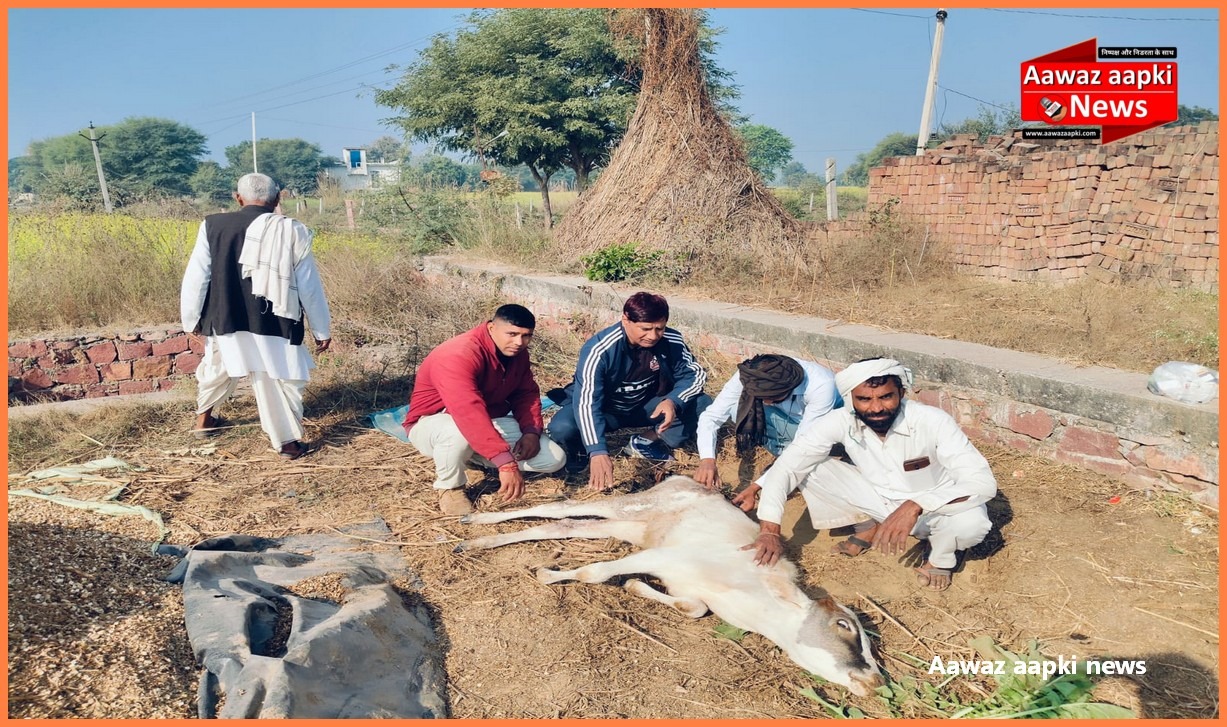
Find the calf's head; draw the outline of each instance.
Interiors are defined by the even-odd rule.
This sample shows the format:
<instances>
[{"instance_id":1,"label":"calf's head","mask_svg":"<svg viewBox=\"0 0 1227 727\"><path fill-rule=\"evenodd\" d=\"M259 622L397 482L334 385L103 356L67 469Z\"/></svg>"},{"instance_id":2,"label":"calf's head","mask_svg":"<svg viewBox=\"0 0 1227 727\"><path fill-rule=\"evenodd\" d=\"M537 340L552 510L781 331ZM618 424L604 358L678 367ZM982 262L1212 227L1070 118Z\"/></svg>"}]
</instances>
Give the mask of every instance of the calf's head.
<instances>
[{"instance_id":1,"label":"calf's head","mask_svg":"<svg viewBox=\"0 0 1227 727\"><path fill-rule=\"evenodd\" d=\"M794 641L783 646L793 661L807 670L829 681L842 685L858 696L866 696L875 688L885 683L880 668L872 655L867 637L857 617L848 609L827 596L809 604Z\"/></svg>"}]
</instances>

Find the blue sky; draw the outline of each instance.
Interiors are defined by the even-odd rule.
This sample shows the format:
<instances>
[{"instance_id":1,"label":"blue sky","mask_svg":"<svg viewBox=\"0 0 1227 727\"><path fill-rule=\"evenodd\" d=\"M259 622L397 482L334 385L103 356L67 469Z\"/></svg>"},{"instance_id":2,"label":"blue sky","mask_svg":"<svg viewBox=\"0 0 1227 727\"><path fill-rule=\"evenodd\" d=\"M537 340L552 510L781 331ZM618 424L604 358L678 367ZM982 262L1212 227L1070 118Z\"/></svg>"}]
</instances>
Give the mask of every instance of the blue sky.
<instances>
[{"instance_id":1,"label":"blue sky","mask_svg":"<svg viewBox=\"0 0 1227 727\"><path fill-rule=\"evenodd\" d=\"M391 86L397 75L384 70L390 64L408 65L436 33L453 31L462 24L465 11L454 9L226 9L198 10L102 9L9 9L9 157L21 155L32 140L78 132L90 122L109 125L131 116L157 116L187 124L207 135L211 158L224 162L223 148L251 138L250 112L255 111L258 137L308 139L330 155L396 131L380 123L393 112L374 103L370 88ZM740 108L753 122L773 126L794 141L794 157L813 172L821 172L826 157L835 157L840 170L890 132L917 133L929 65L937 8L894 9L715 9L710 18L727 32L719 37L718 63L734 73L741 90ZM955 122L977 114L981 103L1017 105L1020 62L1095 37L1101 46L1177 46L1180 102L1219 110L1219 27L1217 10L1185 8L1155 9L1097 7L1080 9L948 9L934 122Z\"/></svg>"}]
</instances>

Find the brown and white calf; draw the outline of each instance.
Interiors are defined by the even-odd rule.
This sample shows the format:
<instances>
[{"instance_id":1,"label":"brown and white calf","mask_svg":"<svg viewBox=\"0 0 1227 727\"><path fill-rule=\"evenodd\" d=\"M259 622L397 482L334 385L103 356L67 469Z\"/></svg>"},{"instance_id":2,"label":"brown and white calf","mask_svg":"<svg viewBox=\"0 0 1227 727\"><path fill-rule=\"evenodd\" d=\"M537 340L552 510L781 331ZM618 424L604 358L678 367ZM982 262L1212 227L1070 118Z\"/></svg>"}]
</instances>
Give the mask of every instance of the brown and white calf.
<instances>
[{"instance_id":1,"label":"brown and white calf","mask_svg":"<svg viewBox=\"0 0 1227 727\"><path fill-rule=\"evenodd\" d=\"M856 616L828 595L813 601L796 585L797 569L785 558L768 568L754 563L754 551L740 549L756 539L759 527L720 493L707 490L689 477L675 476L644 492L584 501L565 501L517 510L473 514L461 519L464 523L487 524L528 517L550 518L597 517L604 519L563 519L523 530L465 540L455 551L486 549L524 541L569 538L619 538L643 549L618 560L594 563L572 570L538 569L537 576L544 584L572 580L596 584L618 575L651 574L665 585L667 594L638 579L627 581L624 587L636 594L670 606L695 619L710 611L737 628L759 633L779 646L800 666L863 697L884 681L870 650L868 640Z\"/></svg>"}]
</instances>

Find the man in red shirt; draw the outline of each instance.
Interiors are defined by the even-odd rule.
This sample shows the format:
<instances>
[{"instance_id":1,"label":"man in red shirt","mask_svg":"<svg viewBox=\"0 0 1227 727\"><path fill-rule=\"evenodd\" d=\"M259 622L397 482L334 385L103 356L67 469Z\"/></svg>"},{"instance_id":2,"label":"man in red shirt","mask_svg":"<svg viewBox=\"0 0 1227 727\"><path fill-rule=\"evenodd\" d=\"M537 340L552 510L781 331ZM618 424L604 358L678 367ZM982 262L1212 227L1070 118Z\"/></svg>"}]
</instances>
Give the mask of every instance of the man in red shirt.
<instances>
[{"instance_id":1,"label":"man in red shirt","mask_svg":"<svg viewBox=\"0 0 1227 727\"><path fill-rule=\"evenodd\" d=\"M528 349L535 326L535 316L521 305L511 304L498 307L492 319L439 345L425 358L417 374L404 426L412 443L422 454L434 458L436 469L435 489L440 490L440 508L447 515L465 515L473 510L464 490L466 483L465 466L470 460L478 466L497 467L501 486L498 492L506 503L520 498L525 490L521 471L551 473L563 467L567 456L559 445L541 435L543 428L539 388L532 374Z\"/></svg>"}]
</instances>

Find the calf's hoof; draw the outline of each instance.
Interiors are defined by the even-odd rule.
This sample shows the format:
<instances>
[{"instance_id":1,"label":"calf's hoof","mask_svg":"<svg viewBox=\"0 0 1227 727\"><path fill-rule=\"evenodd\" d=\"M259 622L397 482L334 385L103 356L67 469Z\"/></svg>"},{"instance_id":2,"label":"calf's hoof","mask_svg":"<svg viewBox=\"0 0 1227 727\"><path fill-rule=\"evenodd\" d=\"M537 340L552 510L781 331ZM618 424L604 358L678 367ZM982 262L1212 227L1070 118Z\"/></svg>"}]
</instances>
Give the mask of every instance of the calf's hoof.
<instances>
[{"instance_id":1,"label":"calf's hoof","mask_svg":"<svg viewBox=\"0 0 1227 727\"><path fill-rule=\"evenodd\" d=\"M536 572L536 576L539 582L546 584L552 584L565 579L559 571L543 567L538 569Z\"/></svg>"}]
</instances>

